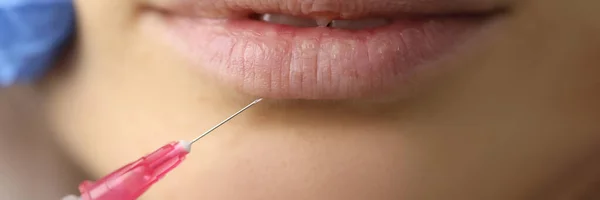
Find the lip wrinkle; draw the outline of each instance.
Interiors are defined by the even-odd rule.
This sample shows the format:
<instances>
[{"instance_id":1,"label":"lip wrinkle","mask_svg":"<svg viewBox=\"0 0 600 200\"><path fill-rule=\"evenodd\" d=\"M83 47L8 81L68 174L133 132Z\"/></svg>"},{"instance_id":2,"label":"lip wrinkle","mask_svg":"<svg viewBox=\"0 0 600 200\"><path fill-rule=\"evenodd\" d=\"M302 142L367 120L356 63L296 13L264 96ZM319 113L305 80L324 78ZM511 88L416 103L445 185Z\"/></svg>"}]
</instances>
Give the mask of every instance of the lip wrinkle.
<instances>
[{"instance_id":1,"label":"lip wrinkle","mask_svg":"<svg viewBox=\"0 0 600 200\"><path fill-rule=\"evenodd\" d=\"M359 76L358 79L361 80L366 80L363 84L365 85L366 91L371 91L374 87L374 83L378 78L377 74L371 73L373 67L369 64L372 63L370 59L372 49L369 49L366 40L364 41L360 41L357 45L359 48L356 49L362 49L363 53L364 51L365 59L361 61L360 61L364 67L358 68L357 67L357 72ZM358 53L356 54L360 54L362 53Z\"/></svg>"},{"instance_id":2,"label":"lip wrinkle","mask_svg":"<svg viewBox=\"0 0 600 200\"><path fill-rule=\"evenodd\" d=\"M245 74L246 74L245 57L245 53L244 49L247 44L247 42L235 41L233 42L239 44L237 45L236 46L236 50L233 55L241 55L238 57L236 56L232 59L236 60L230 65L233 70L234 68L235 72L237 72L236 76L240 76L244 81L238 86L243 89L246 84L247 86L247 82ZM241 67L236 67L236 66L240 66Z\"/></svg>"},{"instance_id":3,"label":"lip wrinkle","mask_svg":"<svg viewBox=\"0 0 600 200\"><path fill-rule=\"evenodd\" d=\"M291 54L290 58L291 56L290 62L288 66L289 70L289 84L290 88L287 92L291 94L294 98L297 94L294 93L294 91L298 91L302 88L302 83L297 83L298 78L295 76L299 74L295 71L296 64L299 58L297 49L296 36L297 35L294 35L291 40L292 40L291 45L292 43Z\"/></svg>"},{"instance_id":4,"label":"lip wrinkle","mask_svg":"<svg viewBox=\"0 0 600 200\"><path fill-rule=\"evenodd\" d=\"M374 88L376 82L380 79L378 75L375 75L378 73L374 73L372 69L373 69L372 66L368 66L367 68L369 76L373 76L375 78L370 79L369 82L369 90L373 90L371 89ZM369 47L368 43L364 43L364 49L366 49L365 54L366 52L367 63L372 63L373 58L372 60L373 53L370 52L372 51ZM377 51L376 53L378 53Z\"/></svg>"},{"instance_id":5,"label":"lip wrinkle","mask_svg":"<svg viewBox=\"0 0 600 200\"><path fill-rule=\"evenodd\" d=\"M319 91L318 91L316 86L320 85L321 82L322 84L322 77L319 72L322 71L323 68L319 67L322 65L319 63L323 63L324 62L321 51L317 51L316 54L315 58L316 58L314 63L315 69L313 73L315 74L314 78L315 77L312 89L312 96L317 96ZM322 41L322 37L319 37L318 40L317 45L319 49L323 49Z\"/></svg>"},{"instance_id":6,"label":"lip wrinkle","mask_svg":"<svg viewBox=\"0 0 600 200\"><path fill-rule=\"evenodd\" d=\"M240 57L241 55L241 63L240 61L241 69L241 76L243 79L244 80L241 86L243 90L244 89L245 89L249 82L246 76L247 68L246 62L247 63L245 55L246 55L246 47L249 42L248 40L247 42L243 42L241 46L239 48L241 52Z\"/></svg>"},{"instance_id":7,"label":"lip wrinkle","mask_svg":"<svg viewBox=\"0 0 600 200\"><path fill-rule=\"evenodd\" d=\"M301 42L301 48L297 49L300 53L301 57L301 62L299 62L299 66L301 75L301 81L302 83L300 89L301 93L306 94L310 94L314 91L311 91L311 83L312 85L314 75L312 73L316 67L312 64L318 62L315 57L318 55L317 45L319 41L317 37L312 36L297 42Z\"/></svg>"},{"instance_id":8,"label":"lip wrinkle","mask_svg":"<svg viewBox=\"0 0 600 200\"><path fill-rule=\"evenodd\" d=\"M319 91L316 95L320 95L324 93L328 93L334 91L331 89L335 87L336 86L332 86L332 75L331 68L327 66L331 66L332 57L331 52L321 51L319 51L319 56L318 58L320 61L317 66L318 66L317 73L318 74L317 79L317 85L322 85L327 87L323 87L323 91ZM324 49L326 48L325 43L327 42L322 36L322 40L320 44L320 49Z\"/></svg>"},{"instance_id":9,"label":"lip wrinkle","mask_svg":"<svg viewBox=\"0 0 600 200\"><path fill-rule=\"evenodd\" d=\"M273 90L276 86L272 85L277 83L277 79L276 75L281 73L281 68L275 68L274 70L273 68L269 74L268 84L267 91L268 89L269 93L273 93L274 92ZM268 56L271 56L271 52L269 52ZM275 59L277 59L276 57Z\"/></svg>"},{"instance_id":10,"label":"lip wrinkle","mask_svg":"<svg viewBox=\"0 0 600 200\"><path fill-rule=\"evenodd\" d=\"M229 60L229 62L225 63L224 64L225 71L223 72L222 70L222 74L226 74L229 70L230 72L232 68L231 64L232 66L233 61L231 60L234 59L234 58L230 56L225 60ZM233 44L227 46L230 46L229 51L230 52L226 55L222 55L221 53L221 56L227 57L229 55L233 55L233 53L238 43L229 41L229 42Z\"/></svg>"}]
</instances>

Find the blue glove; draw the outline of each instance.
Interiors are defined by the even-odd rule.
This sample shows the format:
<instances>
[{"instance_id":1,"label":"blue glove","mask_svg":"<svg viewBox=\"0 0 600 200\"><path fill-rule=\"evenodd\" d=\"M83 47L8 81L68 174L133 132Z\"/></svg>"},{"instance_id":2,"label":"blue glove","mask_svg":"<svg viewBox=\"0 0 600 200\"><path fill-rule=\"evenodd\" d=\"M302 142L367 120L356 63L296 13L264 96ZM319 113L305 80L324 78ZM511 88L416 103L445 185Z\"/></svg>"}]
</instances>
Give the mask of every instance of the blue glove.
<instances>
[{"instance_id":1,"label":"blue glove","mask_svg":"<svg viewBox=\"0 0 600 200\"><path fill-rule=\"evenodd\" d=\"M62 46L70 37L74 31L75 23L74 25L75 18L72 0L0 0L0 87L8 86L16 83L33 81L42 76L55 60L55 58L60 51Z\"/></svg>"}]
</instances>

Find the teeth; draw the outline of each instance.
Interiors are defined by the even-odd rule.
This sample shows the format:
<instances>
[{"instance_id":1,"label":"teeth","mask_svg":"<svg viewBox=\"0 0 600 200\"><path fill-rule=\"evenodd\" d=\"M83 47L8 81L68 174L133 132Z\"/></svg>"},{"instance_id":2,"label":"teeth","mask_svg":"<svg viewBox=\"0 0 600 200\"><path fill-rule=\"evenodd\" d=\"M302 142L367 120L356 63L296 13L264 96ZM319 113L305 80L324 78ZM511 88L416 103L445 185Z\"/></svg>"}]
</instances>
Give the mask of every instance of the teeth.
<instances>
[{"instance_id":1,"label":"teeth","mask_svg":"<svg viewBox=\"0 0 600 200\"><path fill-rule=\"evenodd\" d=\"M264 14L259 18L263 21L275 24L287 25L301 27L329 27L333 28L354 30L374 28L390 24L390 20L378 18L369 19L347 20L332 20L328 18L310 19L286 15L274 14Z\"/></svg>"},{"instance_id":2,"label":"teeth","mask_svg":"<svg viewBox=\"0 0 600 200\"><path fill-rule=\"evenodd\" d=\"M303 18L295 17L287 15L271 14L265 14L261 17L262 21L263 21L275 24L279 24L286 25L301 27L314 27L318 26L318 25L315 20Z\"/></svg>"},{"instance_id":3,"label":"teeth","mask_svg":"<svg viewBox=\"0 0 600 200\"><path fill-rule=\"evenodd\" d=\"M320 18L315 20L318 26L321 27L326 27L333 21L329 18Z\"/></svg>"},{"instance_id":4,"label":"teeth","mask_svg":"<svg viewBox=\"0 0 600 200\"><path fill-rule=\"evenodd\" d=\"M367 29L374 28L387 25L390 24L390 21L386 19L374 18L375 19L370 19L348 20L333 20L330 25L331 28L347 29L352 30Z\"/></svg>"}]
</instances>

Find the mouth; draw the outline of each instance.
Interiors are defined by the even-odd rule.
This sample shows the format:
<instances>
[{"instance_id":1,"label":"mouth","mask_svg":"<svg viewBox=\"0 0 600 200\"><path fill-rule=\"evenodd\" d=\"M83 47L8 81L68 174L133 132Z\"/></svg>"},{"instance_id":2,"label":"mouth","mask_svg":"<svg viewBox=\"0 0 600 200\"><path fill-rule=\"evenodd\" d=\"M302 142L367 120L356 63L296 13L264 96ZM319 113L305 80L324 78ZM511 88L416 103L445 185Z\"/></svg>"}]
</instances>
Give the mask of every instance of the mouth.
<instances>
[{"instance_id":1,"label":"mouth","mask_svg":"<svg viewBox=\"0 0 600 200\"><path fill-rule=\"evenodd\" d=\"M290 0L150 0L150 10L158 16L156 21L165 31L167 40L196 67L225 85L231 87L244 94L277 99L336 99L365 98L384 95L406 85L417 72L436 67L434 63L480 33L482 29L505 10L489 1L473 0Z\"/></svg>"}]
</instances>

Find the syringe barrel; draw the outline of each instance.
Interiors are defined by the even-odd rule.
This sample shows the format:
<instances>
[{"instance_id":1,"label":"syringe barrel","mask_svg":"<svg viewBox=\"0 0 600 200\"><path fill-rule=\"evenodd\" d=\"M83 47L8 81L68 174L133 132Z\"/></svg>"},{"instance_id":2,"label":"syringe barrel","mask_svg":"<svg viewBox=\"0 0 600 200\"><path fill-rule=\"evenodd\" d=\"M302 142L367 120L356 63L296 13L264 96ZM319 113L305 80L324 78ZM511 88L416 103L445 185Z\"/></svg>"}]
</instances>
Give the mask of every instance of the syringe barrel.
<instances>
[{"instance_id":1,"label":"syringe barrel","mask_svg":"<svg viewBox=\"0 0 600 200\"><path fill-rule=\"evenodd\" d=\"M79 187L81 195L81 200L135 200L145 192L151 186L159 180L170 171L179 165L185 158L189 152L189 148L179 142L172 142L145 156L119 169L95 182L88 181L84 181Z\"/></svg>"}]
</instances>

